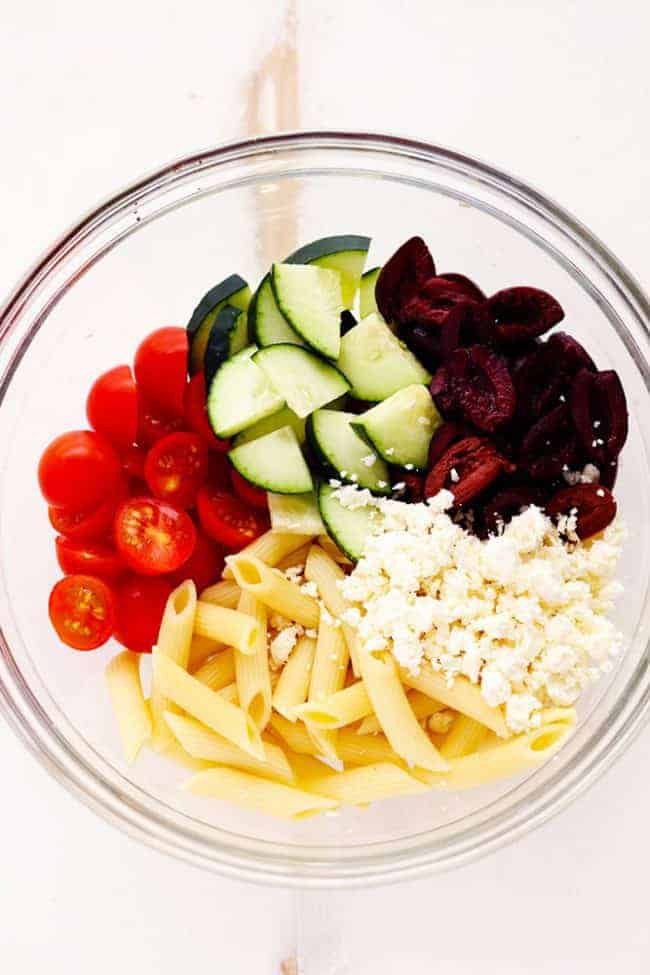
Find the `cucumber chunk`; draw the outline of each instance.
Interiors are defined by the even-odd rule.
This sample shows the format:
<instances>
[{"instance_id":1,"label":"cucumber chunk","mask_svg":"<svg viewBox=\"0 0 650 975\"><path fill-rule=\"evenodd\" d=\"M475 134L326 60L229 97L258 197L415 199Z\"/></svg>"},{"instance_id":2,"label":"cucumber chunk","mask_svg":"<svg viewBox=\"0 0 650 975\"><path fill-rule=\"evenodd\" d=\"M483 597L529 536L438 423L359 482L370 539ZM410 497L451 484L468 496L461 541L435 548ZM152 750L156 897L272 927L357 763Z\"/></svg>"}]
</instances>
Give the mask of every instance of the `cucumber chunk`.
<instances>
[{"instance_id":1,"label":"cucumber chunk","mask_svg":"<svg viewBox=\"0 0 650 975\"><path fill-rule=\"evenodd\" d=\"M229 459L237 471L252 484L279 494L304 494L313 490L312 478L303 456L295 433L291 427L285 426L258 439L234 448L228 452Z\"/></svg>"},{"instance_id":2,"label":"cucumber chunk","mask_svg":"<svg viewBox=\"0 0 650 975\"><path fill-rule=\"evenodd\" d=\"M248 321L251 338L258 346L263 347L281 343L291 343L300 346L305 346L304 342L289 324L277 306L271 284L270 275L266 275L254 295L248 309Z\"/></svg>"},{"instance_id":3,"label":"cucumber chunk","mask_svg":"<svg viewBox=\"0 0 650 975\"><path fill-rule=\"evenodd\" d=\"M311 265L285 264L274 264L271 273L271 283L277 305L289 324L309 346L328 358L337 359L340 348L340 318L343 307L341 276L336 271Z\"/></svg>"},{"instance_id":4,"label":"cucumber chunk","mask_svg":"<svg viewBox=\"0 0 650 975\"><path fill-rule=\"evenodd\" d=\"M379 315L378 309L375 296L375 288L377 279L381 271L381 267L375 267L367 271L362 275L360 283L360 314L362 319L373 313Z\"/></svg>"},{"instance_id":5,"label":"cucumber chunk","mask_svg":"<svg viewBox=\"0 0 650 975\"><path fill-rule=\"evenodd\" d=\"M362 488L367 488L376 494L390 494L390 477L387 465L376 454L368 444L356 434L350 422L358 419L355 414L328 409L318 409L308 417L306 428L307 439L325 473L348 483L355 483Z\"/></svg>"},{"instance_id":6,"label":"cucumber chunk","mask_svg":"<svg viewBox=\"0 0 650 975\"><path fill-rule=\"evenodd\" d=\"M336 489L327 483L322 483L319 487L317 496L320 513L329 535L345 555L355 562L361 557L368 538L381 530L382 514L375 508L366 506L353 509L345 508L336 497Z\"/></svg>"},{"instance_id":7,"label":"cucumber chunk","mask_svg":"<svg viewBox=\"0 0 650 975\"><path fill-rule=\"evenodd\" d=\"M251 297L250 289L246 281L237 274L233 274L216 285L206 293L196 307L186 328L189 347L189 360L188 367L191 374L203 369L205 349L212 325L220 309L227 303L245 311L248 307Z\"/></svg>"},{"instance_id":8,"label":"cucumber chunk","mask_svg":"<svg viewBox=\"0 0 650 975\"><path fill-rule=\"evenodd\" d=\"M443 421L428 390L424 385L411 385L400 390L363 414L353 417L351 427L369 442L379 455L392 464L404 467L408 465L418 470L426 470L429 446L433 434Z\"/></svg>"},{"instance_id":9,"label":"cucumber chunk","mask_svg":"<svg viewBox=\"0 0 650 975\"><path fill-rule=\"evenodd\" d=\"M272 530L290 534L317 535L324 534L326 530L321 518L315 493L313 491L303 495L285 495L268 492L268 503Z\"/></svg>"},{"instance_id":10,"label":"cucumber chunk","mask_svg":"<svg viewBox=\"0 0 650 975\"><path fill-rule=\"evenodd\" d=\"M204 358L204 371L206 388L209 388L216 373L224 362L238 353L247 345L248 336L246 312L229 304L225 304L218 312L211 327L205 349Z\"/></svg>"},{"instance_id":11,"label":"cucumber chunk","mask_svg":"<svg viewBox=\"0 0 650 975\"><path fill-rule=\"evenodd\" d=\"M298 417L289 407L284 406L277 412L259 421L235 436L234 441L234 447L249 442L285 426L292 426L300 444L305 442L305 420Z\"/></svg>"},{"instance_id":12,"label":"cucumber chunk","mask_svg":"<svg viewBox=\"0 0 650 975\"><path fill-rule=\"evenodd\" d=\"M249 346L222 365L216 374L208 391L207 402L207 412L212 428L216 435L222 438L231 436L251 426L260 420L277 412L284 404L283 398L272 386L265 374L255 363L252 358L256 350L256 346Z\"/></svg>"},{"instance_id":13,"label":"cucumber chunk","mask_svg":"<svg viewBox=\"0 0 650 975\"><path fill-rule=\"evenodd\" d=\"M337 364L352 386L351 394L356 398L372 402L380 402L406 386L428 383L431 377L413 354L391 331L378 315L372 313L353 328L342 338L340 356Z\"/></svg>"},{"instance_id":14,"label":"cucumber chunk","mask_svg":"<svg viewBox=\"0 0 650 975\"><path fill-rule=\"evenodd\" d=\"M301 247L288 258L286 263L313 264L338 271L342 279L342 288L344 308L351 308L358 288L370 245L370 238L357 235L338 235L319 239Z\"/></svg>"},{"instance_id":15,"label":"cucumber chunk","mask_svg":"<svg viewBox=\"0 0 650 975\"><path fill-rule=\"evenodd\" d=\"M259 350L255 355L253 361L264 372L272 386L295 414L302 418L347 392L350 386L342 373L334 366L320 358L311 351L288 344L279 344Z\"/></svg>"}]
</instances>

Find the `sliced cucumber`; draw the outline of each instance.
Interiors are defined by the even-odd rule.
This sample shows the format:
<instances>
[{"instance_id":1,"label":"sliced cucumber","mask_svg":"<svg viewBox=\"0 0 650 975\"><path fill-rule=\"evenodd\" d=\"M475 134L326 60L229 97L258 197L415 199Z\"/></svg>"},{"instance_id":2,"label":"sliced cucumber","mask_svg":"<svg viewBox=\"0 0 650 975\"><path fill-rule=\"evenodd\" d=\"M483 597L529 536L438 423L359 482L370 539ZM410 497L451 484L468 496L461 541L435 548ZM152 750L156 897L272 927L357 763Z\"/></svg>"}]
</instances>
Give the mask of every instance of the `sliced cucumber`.
<instances>
[{"instance_id":1,"label":"sliced cucumber","mask_svg":"<svg viewBox=\"0 0 650 975\"><path fill-rule=\"evenodd\" d=\"M298 417L289 407L284 406L276 413L263 419L239 433L234 439L234 446L239 446L263 436L285 426L292 426L300 444L305 442L305 420Z\"/></svg>"},{"instance_id":2,"label":"sliced cucumber","mask_svg":"<svg viewBox=\"0 0 650 975\"><path fill-rule=\"evenodd\" d=\"M224 362L238 353L247 345L248 338L247 317L244 311L227 303L218 312L211 327L205 349L203 366L206 385L208 389L217 371Z\"/></svg>"},{"instance_id":3,"label":"sliced cucumber","mask_svg":"<svg viewBox=\"0 0 650 975\"><path fill-rule=\"evenodd\" d=\"M311 351L288 344L280 344L259 350L254 357L254 363L261 368L272 385L297 416L304 417L342 395L349 390L349 383L337 368L321 359Z\"/></svg>"},{"instance_id":4,"label":"sliced cucumber","mask_svg":"<svg viewBox=\"0 0 650 975\"><path fill-rule=\"evenodd\" d=\"M253 425L262 419L275 413L285 404L283 398L272 386L264 372L256 365L252 358L256 350L256 346L249 346L222 365L216 374L208 391L207 402L208 417L215 434L220 437L229 437Z\"/></svg>"},{"instance_id":5,"label":"sliced cucumber","mask_svg":"<svg viewBox=\"0 0 650 975\"><path fill-rule=\"evenodd\" d=\"M427 388L422 385L411 385L400 390L363 414L353 417L351 427L367 441L378 454L390 463L404 467L408 465L418 470L426 470L431 437L442 421Z\"/></svg>"},{"instance_id":6,"label":"sliced cucumber","mask_svg":"<svg viewBox=\"0 0 650 975\"><path fill-rule=\"evenodd\" d=\"M319 463L327 474L379 494L389 494L391 489L389 471L384 461L378 457L365 441L358 436L350 423L358 418L355 414L327 409L318 409L308 417L306 428L307 439Z\"/></svg>"},{"instance_id":7,"label":"sliced cucumber","mask_svg":"<svg viewBox=\"0 0 650 975\"><path fill-rule=\"evenodd\" d=\"M336 497L336 488L323 482L319 487L317 496L320 513L329 535L343 552L356 563L361 556L368 538L381 530L382 514L375 508L366 506L353 509L345 508Z\"/></svg>"},{"instance_id":8,"label":"sliced cucumber","mask_svg":"<svg viewBox=\"0 0 650 975\"><path fill-rule=\"evenodd\" d=\"M274 531L291 534L318 535L325 533L325 527L321 518L315 493L311 492L303 495L285 495L268 492L268 503L271 521L271 526Z\"/></svg>"},{"instance_id":9,"label":"sliced cucumber","mask_svg":"<svg viewBox=\"0 0 650 975\"><path fill-rule=\"evenodd\" d=\"M300 346L305 346L304 342L289 324L277 306L271 284L270 275L266 275L254 295L248 309L248 320L251 339L261 347L282 343L291 343Z\"/></svg>"},{"instance_id":10,"label":"sliced cucumber","mask_svg":"<svg viewBox=\"0 0 650 975\"><path fill-rule=\"evenodd\" d=\"M351 308L358 288L370 245L370 238L357 235L339 235L319 239L300 248L287 259L286 263L313 264L338 271L342 278L343 301L345 308Z\"/></svg>"},{"instance_id":11,"label":"sliced cucumber","mask_svg":"<svg viewBox=\"0 0 650 975\"><path fill-rule=\"evenodd\" d=\"M305 341L309 346L328 358L335 359L339 356L341 314L343 307L341 276L334 270L309 265L287 264L274 264L271 273L271 281L276 303L289 324Z\"/></svg>"},{"instance_id":12,"label":"sliced cucumber","mask_svg":"<svg viewBox=\"0 0 650 975\"><path fill-rule=\"evenodd\" d=\"M220 309L227 303L245 311L248 307L251 297L250 289L246 281L237 274L233 274L216 285L206 293L196 307L186 328L189 346L189 371L192 375L203 368L205 349L212 325Z\"/></svg>"},{"instance_id":13,"label":"sliced cucumber","mask_svg":"<svg viewBox=\"0 0 650 975\"><path fill-rule=\"evenodd\" d=\"M257 486L279 494L304 494L313 490L313 484L310 472L304 459L295 433L291 427L285 426L253 441L236 447L229 451L229 459L238 472L251 483Z\"/></svg>"},{"instance_id":14,"label":"sliced cucumber","mask_svg":"<svg viewBox=\"0 0 650 975\"><path fill-rule=\"evenodd\" d=\"M371 314L348 332L341 341L341 351L337 364L352 386L351 394L356 398L372 402L380 402L408 385L429 383L431 376L408 349L390 330L377 314Z\"/></svg>"},{"instance_id":15,"label":"sliced cucumber","mask_svg":"<svg viewBox=\"0 0 650 975\"><path fill-rule=\"evenodd\" d=\"M373 313L379 314L375 296L375 288L377 279L381 271L381 267L375 267L367 271L362 275L360 283L360 314L362 319Z\"/></svg>"}]
</instances>

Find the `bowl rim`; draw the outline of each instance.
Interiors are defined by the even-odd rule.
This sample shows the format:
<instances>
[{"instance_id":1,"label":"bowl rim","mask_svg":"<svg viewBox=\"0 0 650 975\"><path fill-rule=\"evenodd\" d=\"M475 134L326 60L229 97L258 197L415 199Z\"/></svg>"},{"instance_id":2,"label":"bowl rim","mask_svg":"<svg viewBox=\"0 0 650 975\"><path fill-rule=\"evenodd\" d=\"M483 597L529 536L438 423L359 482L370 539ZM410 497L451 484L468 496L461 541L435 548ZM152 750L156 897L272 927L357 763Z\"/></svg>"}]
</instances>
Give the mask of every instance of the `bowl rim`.
<instances>
[{"instance_id":1,"label":"bowl rim","mask_svg":"<svg viewBox=\"0 0 650 975\"><path fill-rule=\"evenodd\" d=\"M48 737L36 702L24 688L4 633L0 628L0 712L42 766L79 799L113 825L159 850L240 880L305 887L337 887L401 881L462 864L493 851L537 827L586 791L619 757L649 720L650 688L641 688L637 677L637 702L605 750L584 756L581 778L564 791L552 791L520 811L518 803L488 832L488 822L481 829L480 843L472 843L461 835L447 847L445 856L432 844L387 852L385 848L405 841L381 844L382 854L348 862L318 857L316 847L294 847L313 851L315 856L295 860L285 854L276 857L256 847L278 847L272 841L252 841L246 851L236 851L201 840L196 833L168 822L107 781L60 736ZM650 303L638 281L605 245L568 211L526 182L472 156L420 140L388 134L339 130L300 130L231 141L178 158L133 181L92 208L48 247L19 281L0 308L0 356L6 346L22 309L62 261L119 211L145 193L154 193L180 178L213 165L291 149L362 150L432 163L447 170L459 172L492 186L533 210L581 250L604 274L646 335L650 335ZM0 405L29 342L29 338L10 351L0 385Z\"/></svg>"}]
</instances>

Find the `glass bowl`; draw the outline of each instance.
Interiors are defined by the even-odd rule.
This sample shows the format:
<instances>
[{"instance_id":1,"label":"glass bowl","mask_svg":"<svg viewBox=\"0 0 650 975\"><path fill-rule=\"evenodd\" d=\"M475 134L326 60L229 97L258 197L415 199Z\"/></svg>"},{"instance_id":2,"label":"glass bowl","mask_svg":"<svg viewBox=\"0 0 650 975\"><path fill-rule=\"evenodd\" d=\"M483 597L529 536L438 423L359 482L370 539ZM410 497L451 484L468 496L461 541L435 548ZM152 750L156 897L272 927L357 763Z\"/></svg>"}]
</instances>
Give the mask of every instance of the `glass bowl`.
<instances>
[{"instance_id":1,"label":"glass bowl","mask_svg":"<svg viewBox=\"0 0 650 975\"><path fill-rule=\"evenodd\" d=\"M0 701L8 720L39 760L73 793L115 825L159 849L220 872L258 882L329 886L396 880L463 863L533 829L576 797L621 753L644 722L648 709L649 558L648 381L650 306L637 284L611 253L569 214L527 185L480 162L428 144L380 135L313 132L246 140L182 159L119 192L69 230L28 273L0 312L0 458L2 465L0 516ZM138 341L155 326L185 323L198 298L217 280L236 270L255 285L273 259L288 253L299 243L334 233L363 233L374 238L368 266L379 264L406 238L419 233L428 241L439 268L467 273L488 293L513 284L533 284L554 293L566 310L566 326L583 341L601 368L617 368L627 389L632 421L616 492L630 530L621 567L625 590L616 614L627 648L616 669L580 701L578 730L565 749L532 775L471 791L395 800L295 824L285 824L179 791L184 771L147 752L132 769L123 763L102 673L115 647L80 655L60 646L47 621L47 595L57 573L52 533L34 475L43 446L59 432L85 426L84 401L91 380L111 365L131 361Z\"/></svg>"}]
</instances>

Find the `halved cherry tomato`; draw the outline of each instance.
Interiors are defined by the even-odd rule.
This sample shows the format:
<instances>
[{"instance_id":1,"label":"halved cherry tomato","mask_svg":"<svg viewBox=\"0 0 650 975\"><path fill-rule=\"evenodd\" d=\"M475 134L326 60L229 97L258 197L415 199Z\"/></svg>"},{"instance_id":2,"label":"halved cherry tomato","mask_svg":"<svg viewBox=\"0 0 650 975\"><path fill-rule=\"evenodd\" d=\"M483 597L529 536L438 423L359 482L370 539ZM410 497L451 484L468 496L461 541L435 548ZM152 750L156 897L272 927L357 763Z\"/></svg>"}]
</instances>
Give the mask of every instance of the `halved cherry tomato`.
<instances>
[{"instance_id":1,"label":"halved cherry tomato","mask_svg":"<svg viewBox=\"0 0 650 975\"><path fill-rule=\"evenodd\" d=\"M268 511L267 492L257 487L249 482L233 467L230 468L230 477L233 489L238 496L245 502L253 507Z\"/></svg>"},{"instance_id":2,"label":"halved cherry tomato","mask_svg":"<svg viewBox=\"0 0 650 975\"><path fill-rule=\"evenodd\" d=\"M139 415L137 441L141 447L148 448L164 437L172 433L181 431L185 424L184 418L180 416L168 417L162 415L153 407L140 397L139 404Z\"/></svg>"},{"instance_id":3,"label":"halved cherry tomato","mask_svg":"<svg viewBox=\"0 0 650 975\"><path fill-rule=\"evenodd\" d=\"M136 352L134 369L139 391L150 404L167 416L181 416L183 412L188 356L188 342L185 329L177 327L164 327L153 332L141 342Z\"/></svg>"},{"instance_id":4,"label":"halved cherry tomato","mask_svg":"<svg viewBox=\"0 0 650 975\"><path fill-rule=\"evenodd\" d=\"M138 400L136 386L130 366L122 365L110 370L99 377L90 389L86 404L86 412L90 425L118 448L128 448L136 439L138 423Z\"/></svg>"},{"instance_id":5,"label":"halved cherry tomato","mask_svg":"<svg viewBox=\"0 0 650 975\"><path fill-rule=\"evenodd\" d=\"M142 481L144 480L144 468L146 456L146 452L143 448L133 444L121 452L122 468L125 474L130 478L135 478Z\"/></svg>"},{"instance_id":6,"label":"halved cherry tomato","mask_svg":"<svg viewBox=\"0 0 650 975\"><path fill-rule=\"evenodd\" d=\"M114 624L114 601L111 591L104 581L94 577L83 575L70 575L56 583L49 596L49 615L51 622L59 637L65 644L77 650L87 651L95 649L105 643L112 635Z\"/></svg>"},{"instance_id":7,"label":"halved cherry tomato","mask_svg":"<svg viewBox=\"0 0 650 975\"><path fill-rule=\"evenodd\" d=\"M168 501L182 508L191 507L195 503L197 492L206 479L208 472L208 450L202 438L196 433L181 432L172 434L158 441L148 452L145 463L145 478L150 491L158 498Z\"/></svg>"},{"instance_id":8,"label":"halved cherry tomato","mask_svg":"<svg viewBox=\"0 0 650 975\"><path fill-rule=\"evenodd\" d=\"M81 511L97 506L117 490L121 472L119 457L109 442L103 437L92 431L72 431L59 436L48 445L42 455L39 463L38 474L41 491L49 505Z\"/></svg>"},{"instance_id":9,"label":"halved cherry tomato","mask_svg":"<svg viewBox=\"0 0 650 975\"><path fill-rule=\"evenodd\" d=\"M119 553L130 568L144 575L156 575L171 572L180 567L191 556L196 540L196 529L189 516L183 511L166 502L154 498L136 497L125 501L116 512L114 526L115 541Z\"/></svg>"},{"instance_id":10,"label":"halved cherry tomato","mask_svg":"<svg viewBox=\"0 0 650 975\"><path fill-rule=\"evenodd\" d=\"M50 523L56 532L76 541L84 541L97 539L105 537L111 530L116 509L128 495L126 481L121 478L115 491L108 499L95 508L84 511L75 511L65 508L48 507L48 512Z\"/></svg>"},{"instance_id":11,"label":"halved cherry tomato","mask_svg":"<svg viewBox=\"0 0 650 975\"><path fill-rule=\"evenodd\" d=\"M126 567L115 550L104 542L82 542L59 536L55 540L57 559L61 568L65 575L71 575L78 574L95 576L107 580L116 579L126 571Z\"/></svg>"},{"instance_id":12,"label":"halved cherry tomato","mask_svg":"<svg viewBox=\"0 0 650 975\"><path fill-rule=\"evenodd\" d=\"M205 486L199 492L197 502L198 511L201 524L207 534L230 550L239 550L269 529L269 521L261 512L250 508L234 495Z\"/></svg>"},{"instance_id":13,"label":"halved cherry tomato","mask_svg":"<svg viewBox=\"0 0 650 975\"><path fill-rule=\"evenodd\" d=\"M160 577L144 577L132 575L119 582L114 590L115 604L115 639L133 652L150 653L157 639L162 617L168 597L174 587L168 579Z\"/></svg>"},{"instance_id":14,"label":"halved cherry tomato","mask_svg":"<svg viewBox=\"0 0 650 975\"><path fill-rule=\"evenodd\" d=\"M231 445L230 440L217 438L212 429L209 422L206 409L206 391L204 374L201 370L191 378L185 390L184 409L185 419L188 426L202 437L209 448L223 452L228 451Z\"/></svg>"},{"instance_id":15,"label":"halved cherry tomato","mask_svg":"<svg viewBox=\"0 0 650 975\"><path fill-rule=\"evenodd\" d=\"M190 557L182 566L169 576L174 586L180 585L184 580L193 579L198 593L220 579L224 566L224 553L222 548L199 529L194 551Z\"/></svg>"}]
</instances>

